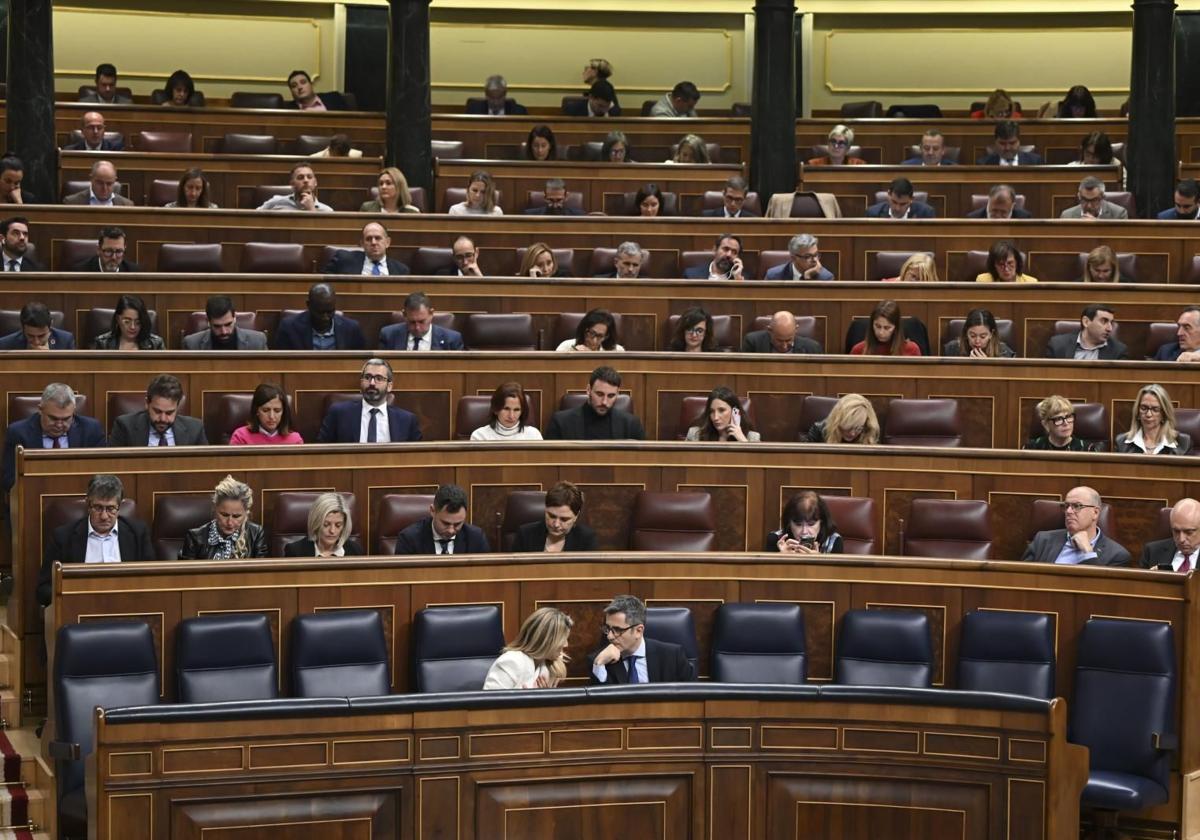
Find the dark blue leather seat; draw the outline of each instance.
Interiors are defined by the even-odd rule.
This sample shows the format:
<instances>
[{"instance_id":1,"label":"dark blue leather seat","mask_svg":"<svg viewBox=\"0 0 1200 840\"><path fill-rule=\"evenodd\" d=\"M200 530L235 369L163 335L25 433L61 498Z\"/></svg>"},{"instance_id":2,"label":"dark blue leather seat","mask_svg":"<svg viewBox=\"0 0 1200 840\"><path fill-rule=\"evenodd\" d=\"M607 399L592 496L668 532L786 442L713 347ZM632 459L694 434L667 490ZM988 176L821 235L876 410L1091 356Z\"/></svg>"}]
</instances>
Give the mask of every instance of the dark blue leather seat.
<instances>
[{"instance_id":1,"label":"dark blue leather seat","mask_svg":"<svg viewBox=\"0 0 1200 840\"><path fill-rule=\"evenodd\" d=\"M1068 740L1089 748L1089 778L1081 797L1082 806L1109 812L1136 811L1167 802L1169 794L1169 751L1175 748L1174 709L1176 678L1173 629L1168 623L1098 618L1087 621L1079 638Z\"/></svg>"},{"instance_id":2,"label":"dark blue leather seat","mask_svg":"<svg viewBox=\"0 0 1200 840\"><path fill-rule=\"evenodd\" d=\"M834 682L845 685L871 685L921 688L932 686L933 656L928 618L924 613L913 610L877 610L857 609L848 611L842 618L840 634L837 640Z\"/></svg>"},{"instance_id":3,"label":"dark blue leather seat","mask_svg":"<svg viewBox=\"0 0 1200 840\"><path fill-rule=\"evenodd\" d=\"M488 670L505 645L499 607L493 605L474 605L470 606L432 607L418 611L413 623L414 685L417 692L448 692L481 690Z\"/></svg>"},{"instance_id":4,"label":"dark blue leather seat","mask_svg":"<svg viewBox=\"0 0 1200 840\"><path fill-rule=\"evenodd\" d=\"M370 609L358 610L333 610L297 616L291 626L291 660L293 697L351 697L388 694L391 688L388 650L379 611Z\"/></svg>"},{"instance_id":5,"label":"dark blue leather seat","mask_svg":"<svg viewBox=\"0 0 1200 840\"><path fill-rule=\"evenodd\" d=\"M278 694L278 678L275 649L267 616L260 613L222 614L184 619L178 626L176 633L176 658L177 696L181 703L202 703L275 698Z\"/></svg>"},{"instance_id":6,"label":"dark blue leather seat","mask_svg":"<svg viewBox=\"0 0 1200 840\"><path fill-rule=\"evenodd\" d=\"M715 615L711 648L711 679L718 682L799 684L805 683L807 670L806 645L802 610L798 604L772 603L726 603L719 607Z\"/></svg>"},{"instance_id":7,"label":"dark blue leather seat","mask_svg":"<svg viewBox=\"0 0 1200 840\"><path fill-rule=\"evenodd\" d=\"M647 607L646 612L645 637L656 640L676 644L682 647L692 667L693 676L699 676L699 654L694 622L691 610L685 607Z\"/></svg>"},{"instance_id":8,"label":"dark blue leather seat","mask_svg":"<svg viewBox=\"0 0 1200 840\"><path fill-rule=\"evenodd\" d=\"M55 716L55 741L50 744L50 754L55 758L58 781L59 828L63 836L87 836L84 757L93 750L93 708L152 705L160 701L159 671L152 632L146 623L130 621L99 621L62 626L57 633L54 668Z\"/></svg>"},{"instance_id":9,"label":"dark blue leather seat","mask_svg":"<svg viewBox=\"0 0 1200 840\"><path fill-rule=\"evenodd\" d=\"M966 614L961 623L957 687L962 690L1008 693L1048 699L1055 697L1055 629L1053 617L1044 613L977 610Z\"/></svg>"}]
</instances>

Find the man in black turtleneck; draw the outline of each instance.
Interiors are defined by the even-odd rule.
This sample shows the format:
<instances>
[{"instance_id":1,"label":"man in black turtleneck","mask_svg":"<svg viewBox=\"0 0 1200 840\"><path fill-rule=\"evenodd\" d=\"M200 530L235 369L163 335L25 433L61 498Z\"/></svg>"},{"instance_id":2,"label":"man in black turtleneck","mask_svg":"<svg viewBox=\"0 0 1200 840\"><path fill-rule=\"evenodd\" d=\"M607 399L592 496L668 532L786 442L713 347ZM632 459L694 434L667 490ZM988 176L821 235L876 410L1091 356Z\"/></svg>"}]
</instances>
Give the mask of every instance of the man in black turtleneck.
<instances>
[{"instance_id":1,"label":"man in black turtleneck","mask_svg":"<svg viewBox=\"0 0 1200 840\"><path fill-rule=\"evenodd\" d=\"M590 376L586 401L580 407L556 411L543 437L548 440L617 440L624 439L645 440L645 432L641 422L635 415L615 407L621 383L621 376L614 368L603 366L594 370Z\"/></svg>"}]
</instances>

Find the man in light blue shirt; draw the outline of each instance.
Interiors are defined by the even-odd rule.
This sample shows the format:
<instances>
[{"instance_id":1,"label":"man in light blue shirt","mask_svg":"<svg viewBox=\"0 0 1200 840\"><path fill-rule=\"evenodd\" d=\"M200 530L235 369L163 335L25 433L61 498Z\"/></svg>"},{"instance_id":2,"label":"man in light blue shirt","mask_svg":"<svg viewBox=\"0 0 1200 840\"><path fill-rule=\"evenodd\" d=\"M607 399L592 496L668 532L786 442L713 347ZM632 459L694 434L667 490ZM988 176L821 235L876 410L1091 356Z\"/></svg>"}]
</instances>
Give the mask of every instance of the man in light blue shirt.
<instances>
[{"instance_id":1,"label":"man in light blue shirt","mask_svg":"<svg viewBox=\"0 0 1200 840\"><path fill-rule=\"evenodd\" d=\"M1098 491L1086 486L1070 489L1061 505L1063 510L1065 528L1037 532L1021 560L1069 565L1089 565L1130 566L1132 557L1125 548L1102 533L1099 524L1102 501Z\"/></svg>"}]
</instances>

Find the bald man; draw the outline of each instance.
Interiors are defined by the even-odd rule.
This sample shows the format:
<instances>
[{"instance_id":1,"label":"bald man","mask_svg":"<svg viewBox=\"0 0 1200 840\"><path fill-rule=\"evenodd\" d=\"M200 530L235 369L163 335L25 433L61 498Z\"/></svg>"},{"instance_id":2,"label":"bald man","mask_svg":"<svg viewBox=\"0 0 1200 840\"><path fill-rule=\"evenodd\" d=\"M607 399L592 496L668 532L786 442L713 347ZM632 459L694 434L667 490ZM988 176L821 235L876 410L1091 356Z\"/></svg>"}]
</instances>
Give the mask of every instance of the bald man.
<instances>
[{"instance_id":1,"label":"bald man","mask_svg":"<svg viewBox=\"0 0 1200 840\"><path fill-rule=\"evenodd\" d=\"M744 337L739 351L746 353L819 354L824 352L823 348L814 340L798 335L795 314L785 311L779 311L774 314L766 330L752 331Z\"/></svg>"},{"instance_id":2,"label":"bald man","mask_svg":"<svg viewBox=\"0 0 1200 840\"><path fill-rule=\"evenodd\" d=\"M1140 563L1143 568L1186 572L1195 568L1198 560L1197 554L1200 547L1200 502L1191 498L1183 498L1172 507L1170 517L1171 538L1145 543Z\"/></svg>"},{"instance_id":3,"label":"bald man","mask_svg":"<svg viewBox=\"0 0 1200 840\"><path fill-rule=\"evenodd\" d=\"M90 172L90 188L66 196L63 200L64 205L112 206L132 206L133 202L118 193L119 185L116 167L111 161L101 160L94 163Z\"/></svg>"},{"instance_id":4,"label":"bald man","mask_svg":"<svg viewBox=\"0 0 1200 840\"><path fill-rule=\"evenodd\" d=\"M1063 510L1065 528L1038 532L1021 559L1026 562L1041 562L1065 565L1080 565L1127 566L1131 564L1131 556L1123 546L1103 534L1098 527L1101 499L1098 491L1086 486L1071 488L1061 505Z\"/></svg>"}]
</instances>

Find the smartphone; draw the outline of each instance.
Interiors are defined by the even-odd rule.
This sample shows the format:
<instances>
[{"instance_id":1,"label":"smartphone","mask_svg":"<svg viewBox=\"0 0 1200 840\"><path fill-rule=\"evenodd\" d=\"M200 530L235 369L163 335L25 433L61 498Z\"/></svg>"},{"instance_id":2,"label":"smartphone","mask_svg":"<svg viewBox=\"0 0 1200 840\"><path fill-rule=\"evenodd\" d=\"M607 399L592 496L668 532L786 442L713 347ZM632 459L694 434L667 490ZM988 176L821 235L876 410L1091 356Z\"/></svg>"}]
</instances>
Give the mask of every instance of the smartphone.
<instances>
[{"instance_id":1,"label":"smartphone","mask_svg":"<svg viewBox=\"0 0 1200 840\"><path fill-rule=\"evenodd\" d=\"M740 428L742 419L740 410L735 408L732 413L732 424Z\"/></svg>"},{"instance_id":2,"label":"smartphone","mask_svg":"<svg viewBox=\"0 0 1200 840\"><path fill-rule=\"evenodd\" d=\"M802 546L812 549L817 547L817 540L815 536L803 536L799 541Z\"/></svg>"}]
</instances>

